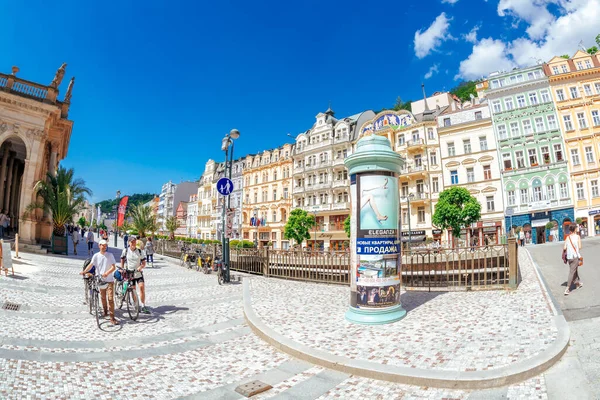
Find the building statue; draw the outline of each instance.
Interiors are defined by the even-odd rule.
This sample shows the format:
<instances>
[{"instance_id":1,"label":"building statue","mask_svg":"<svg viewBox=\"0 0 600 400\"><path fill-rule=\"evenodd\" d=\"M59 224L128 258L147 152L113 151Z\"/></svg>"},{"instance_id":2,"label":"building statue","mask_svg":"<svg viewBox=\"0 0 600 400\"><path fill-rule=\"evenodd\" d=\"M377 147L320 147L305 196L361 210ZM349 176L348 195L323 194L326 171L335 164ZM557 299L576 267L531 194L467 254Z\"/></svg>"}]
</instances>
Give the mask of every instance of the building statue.
<instances>
[{"instance_id":1,"label":"building statue","mask_svg":"<svg viewBox=\"0 0 600 400\"><path fill-rule=\"evenodd\" d=\"M54 78L49 86L54 88L58 88L61 83L65 73L67 64L63 63L59 69L58 69Z\"/></svg>"},{"instance_id":2,"label":"building statue","mask_svg":"<svg viewBox=\"0 0 600 400\"><path fill-rule=\"evenodd\" d=\"M72 89L74 84L75 78L73 76L69 83L66 94L65 95L64 102L66 103L70 103L71 98L72 94Z\"/></svg>"}]
</instances>

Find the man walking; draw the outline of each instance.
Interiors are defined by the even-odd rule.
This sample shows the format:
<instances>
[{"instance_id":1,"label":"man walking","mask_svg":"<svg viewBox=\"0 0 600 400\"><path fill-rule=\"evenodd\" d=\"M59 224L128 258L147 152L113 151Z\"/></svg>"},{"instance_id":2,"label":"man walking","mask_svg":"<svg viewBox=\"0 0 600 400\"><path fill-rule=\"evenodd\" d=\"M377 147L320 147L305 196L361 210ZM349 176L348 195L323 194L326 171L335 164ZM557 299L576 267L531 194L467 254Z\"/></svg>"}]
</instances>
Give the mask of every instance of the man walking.
<instances>
[{"instance_id":1,"label":"man walking","mask_svg":"<svg viewBox=\"0 0 600 400\"><path fill-rule=\"evenodd\" d=\"M128 274L133 274L132 284L139 287L140 291L140 304L142 313L149 314L150 312L145 305L145 290L144 277L142 271L146 265L146 256L144 251L137 248L137 241L136 237L132 235L129 239L127 248L123 249L121 257L121 268L125 268Z\"/></svg>"},{"instance_id":2,"label":"man walking","mask_svg":"<svg viewBox=\"0 0 600 400\"><path fill-rule=\"evenodd\" d=\"M80 239L80 236L77 227L74 227L71 235L73 244L73 251L74 255L77 255L77 246Z\"/></svg>"},{"instance_id":3,"label":"man walking","mask_svg":"<svg viewBox=\"0 0 600 400\"><path fill-rule=\"evenodd\" d=\"M110 320L113 325L117 325L120 323L115 319L114 310L114 279L113 274L116 268L116 262L112 253L107 252L108 244L106 240L101 240L99 243L100 252L94 254L90 263L80 274L84 275L88 272L95 266L95 271L96 275L102 278L105 282L100 287L100 297L103 305L104 317L108 315L110 316ZM108 298L108 305L107 302L107 296Z\"/></svg>"},{"instance_id":4,"label":"man walking","mask_svg":"<svg viewBox=\"0 0 600 400\"><path fill-rule=\"evenodd\" d=\"M127 249L128 245L128 241L129 237L127 232L125 232L123 237L124 245L124 249Z\"/></svg>"},{"instance_id":5,"label":"man walking","mask_svg":"<svg viewBox=\"0 0 600 400\"><path fill-rule=\"evenodd\" d=\"M93 254L94 239L94 235L91 229L87 232L86 236L86 240L88 247L88 254L91 255Z\"/></svg>"}]
</instances>

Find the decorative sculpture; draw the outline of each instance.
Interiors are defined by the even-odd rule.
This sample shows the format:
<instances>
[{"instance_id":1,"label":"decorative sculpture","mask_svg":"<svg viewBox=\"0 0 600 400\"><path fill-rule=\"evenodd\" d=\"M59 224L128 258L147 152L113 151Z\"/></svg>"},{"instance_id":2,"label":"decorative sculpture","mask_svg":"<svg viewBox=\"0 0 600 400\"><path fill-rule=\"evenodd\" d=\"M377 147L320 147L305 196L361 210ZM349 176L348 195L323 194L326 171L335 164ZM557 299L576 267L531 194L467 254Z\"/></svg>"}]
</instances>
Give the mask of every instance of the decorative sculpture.
<instances>
[{"instance_id":1,"label":"decorative sculpture","mask_svg":"<svg viewBox=\"0 0 600 400\"><path fill-rule=\"evenodd\" d=\"M58 69L54 78L49 86L54 88L58 88L58 87L61 83L66 71L66 68L67 64L63 63L59 69Z\"/></svg>"},{"instance_id":2,"label":"decorative sculpture","mask_svg":"<svg viewBox=\"0 0 600 400\"><path fill-rule=\"evenodd\" d=\"M74 84L75 78L73 76L69 83L66 94L65 95L64 102L66 103L70 103L71 98L72 94L72 89Z\"/></svg>"}]
</instances>

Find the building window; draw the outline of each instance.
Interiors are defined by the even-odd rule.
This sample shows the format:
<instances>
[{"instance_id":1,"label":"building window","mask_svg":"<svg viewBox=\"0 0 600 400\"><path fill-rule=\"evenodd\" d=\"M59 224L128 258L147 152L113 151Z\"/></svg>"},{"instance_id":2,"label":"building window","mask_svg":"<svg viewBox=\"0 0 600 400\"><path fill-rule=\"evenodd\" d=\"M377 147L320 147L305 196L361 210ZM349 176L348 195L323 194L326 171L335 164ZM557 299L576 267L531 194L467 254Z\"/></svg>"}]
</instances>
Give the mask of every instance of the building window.
<instances>
[{"instance_id":1,"label":"building window","mask_svg":"<svg viewBox=\"0 0 600 400\"><path fill-rule=\"evenodd\" d=\"M592 68L592 65L590 60L588 59L586 59L585 62L586 68L588 69Z\"/></svg>"},{"instance_id":2,"label":"building window","mask_svg":"<svg viewBox=\"0 0 600 400\"><path fill-rule=\"evenodd\" d=\"M600 82L596 82L594 85L595 86L596 94L600 94Z\"/></svg>"},{"instance_id":3,"label":"building window","mask_svg":"<svg viewBox=\"0 0 600 400\"><path fill-rule=\"evenodd\" d=\"M561 67L562 74L563 73L567 73L568 71L567 65L566 64L562 64Z\"/></svg>"},{"instance_id":4,"label":"building window","mask_svg":"<svg viewBox=\"0 0 600 400\"><path fill-rule=\"evenodd\" d=\"M579 97L579 96L578 92L577 87L571 87L569 88L570 94L572 99L575 99Z\"/></svg>"},{"instance_id":5,"label":"building window","mask_svg":"<svg viewBox=\"0 0 600 400\"><path fill-rule=\"evenodd\" d=\"M529 100L531 105L536 105L538 104L537 93L533 92L531 93L529 93Z\"/></svg>"},{"instance_id":6,"label":"building window","mask_svg":"<svg viewBox=\"0 0 600 400\"><path fill-rule=\"evenodd\" d=\"M507 195L508 205L510 206L514 206L516 203L516 199L515 192L514 190L512 191L507 191Z\"/></svg>"},{"instance_id":7,"label":"building window","mask_svg":"<svg viewBox=\"0 0 600 400\"><path fill-rule=\"evenodd\" d=\"M541 201L542 199L542 188L538 186L533 188L533 196L534 196L533 200L536 201Z\"/></svg>"},{"instance_id":8,"label":"building window","mask_svg":"<svg viewBox=\"0 0 600 400\"><path fill-rule=\"evenodd\" d=\"M580 161L578 151L578 149L571 149L571 153L572 163L574 166L580 165Z\"/></svg>"},{"instance_id":9,"label":"building window","mask_svg":"<svg viewBox=\"0 0 600 400\"><path fill-rule=\"evenodd\" d=\"M430 140L434 140L435 138L434 132L433 128L428 128L428 139Z\"/></svg>"},{"instance_id":10,"label":"building window","mask_svg":"<svg viewBox=\"0 0 600 400\"><path fill-rule=\"evenodd\" d=\"M273 189L273 201L276 201L277 199L277 189Z\"/></svg>"},{"instance_id":11,"label":"building window","mask_svg":"<svg viewBox=\"0 0 600 400\"><path fill-rule=\"evenodd\" d=\"M542 132L545 130L543 118L541 117L536 117L535 120L535 126L536 132Z\"/></svg>"},{"instance_id":12,"label":"building window","mask_svg":"<svg viewBox=\"0 0 600 400\"><path fill-rule=\"evenodd\" d=\"M510 153L503 153L503 159L504 169L507 170L511 170L512 168L512 161Z\"/></svg>"},{"instance_id":13,"label":"building window","mask_svg":"<svg viewBox=\"0 0 600 400\"><path fill-rule=\"evenodd\" d=\"M402 225L405 225L407 223L408 219L408 212L405 210L403 210L402 213Z\"/></svg>"},{"instance_id":14,"label":"building window","mask_svg":"<svg viewBox=\"0 0 600 400\"><path fill-rule=\"evenodd\" d=\"M447 127L451 126L451 119L449 118L445 118L444 117L443 122L444 127Z\"/></svg>"},{"instance_id":15,"label":"building window","mask_svg":"<svg viewBox=\"0 0 600 400\"><path fill-rule=\"evenodd\" d=\"M450 171L451 177L451 185L458 184L458 171L456 170L452 170L454 171Z\"/></svg>"},{"instance_id":16,"label":"building window","mask_svg":"<svg viewBox=\"0 0 600 400\"><path fill-rule=\"evenodd\" d=\"M432 192L434 193L438 193L439 191L439 178L437 177L433 177L432 180Z\"/></svg>"},{"instance_id":17,"label":"building window","mask_svg":"<svg viewBox=\"0 0 600 400\"><path fill-rule=\"evenodd\" d=\"M595 126L600 126L600 117L599 112L600 111L596 110L591 111L591 113L594 127Z\"/></svg>"},{"instance_id":18,"label":"building window","mask_svg":"<svg viewBox=\"0 0 600 400\"><path fill-rule=\"evenodd\" d=\"M528 152L530 166L538 166L537 151L536 149L529 149Z\"/></svg>"},{"instance_id":19,"label":"building window","mask_svg":"<svg viewBox=\"0 0 600 400\"><path fill-rule=\"evenodd\" d=\"M277 213L278 212L274 211L272 213L272 222L277 222ZM273 233L275 233L274 231Z\"/></svg>"},{"instance_id":20,"label":"building window","mask_svg":"<svg viewBox=\"0 0 600 400\"><path fill-rule=\"evenodd\" d=\"M518 108L522 108L526 106L525 96L524 95L521 95L517 96L517 102Z\"/></svg>"},{"instance_id":21,"label":"building window","mask_svg":"<svg viewBox=\"0 0 600 400\"><path fill-rule=\"evenodd\" d=\"M512 97L507 97L509 98L505 98L504 101L506 110L512 110L514 108L513 99Z\"/></svg>"},{"instance_id":22,"label":"building window","mask_svg":"<svg viewBox=\"0 0 600 400\"><path fill-rule=\"evenodd\" d=\"M416 181L416 189L417 193L424 193L424 183L422 179Z\"/></svg>"},{"instance_id":23,"label":"building window","mask_svg":"<svg viewBox=\"0 0 600 400\"><path fill-rule=\"evenodd\" d=\"M578 182L577 184L576 182L576 189L577 199L580 200L585 200L585 193L584 189L583 184L582 182Z\"/></svg>"},{"instance_id":24,"label":"building window","mask_svg":"<svg viewBox=\"0 0 600 400\"><path fill-rule=\"evenodd\" d=\"M546 192L547 190L548 199L551 200L555 200L556 198L555 190L555 186L552 184L548 185L547 184Z\"/></svg>"},{"instance_id":25,"label":"building window","mask_svg":"<svg viewBox=\"0 0 600 400\"><path fill-rule=\"evenodd\" d=\"M551 101L550 96L548 90L542 90L540 91L542 102L542 103L546 103Z\"/></svg>"},{"instance_id":26,"label":"building window","mask_svg":"<svg viewBox=\"0 0 600 400\"><path fill-rule=\"evenodd\" d=\"M581 61L577 61L576 63L578 71L579 70L580 70L584 69L583 64Z\"/></svg>"},{"instance_id":27,"label":"building window","mask_svg":"<svg viewBox=\"0 0 600 400\"><path fill-rule=\"evenodd\" d=\"M430 154L430 164L433 165L437 165L437 152L433 151Z\"/></svg>"},{"instance_id":28,"label":"building window","mask_svg":"<svg viewBox=\"0 0 600 400\"><path fill-rule=\"evenodd\" d=\"M404 197L408 196L408 183L406 182L402 182L401 185L401 195Z\"/></svg>"},{"instance_id":29,"label":"building window","mask_svg":"<svg viewBox=\"0 0 600 400\"><path fill-rule=\"evenodd\" d=\"M482 113L481 111L477 111L476 113L475 111L475 120L481 120L482 118Z\"/></svg>"},{"instance_id":30,"label":"building window","mask_svg":"<svg viewBox=\"0 0 600 400\"><path fill-rule=\"evenodd\" d=\"M593 163L595 162L594 157L593 150L592 146L587 146L584 148L586 160L587 163Z\"/></svg>"},{"instance_id":31,"label":"building window","mask_svg":"<svg viewBox=\"0 0 600 400\"><path fill-rule=\"evenodd\" d=\"M565 182L559 184L559 191L561 199L569 198L568 197L567 183Z\"/></svg>"},{"instance_id":32,"label":"building window","mask_svg":"<svg viewBox=\"0 0 600 400\"><path fill-rule=\"evenodd\" d=\"M289 195L288 188L284 188L283 191L283 199L288 199Z\"/></svg>"},{"instance_id":33,"label":"building window","mask_svg":"<svg viewBox=\"0 0 600 400\"><path fill-rule=\"evenodd\" d=\"M493 212L495 211L494 198L493 196L487 196L486 198L487 208L487 212Z\"/></svg>"},{"instance_id":34,"label":"building window","mask_svg":"<svg viewBox=\"0 0 600 400\"><path fill-rule=\"evenodd\" d=\"M552 69L554 75L555 75L559 74L559 70L557 66L553 66Z\"/></svg>"},{"instance_id":35,"label":"building window","mask_svg":"<svg viewBox=\"0 0 600 400\"><path fill-rule=\"evenodd\" d=\"M586 96L592 96L592 92L591 85L587 84L588 85L584 85L584 91Z\"/></svg>"},{"instance_id":36,"label":"building window","mask_svg":"<svg viewBox=\"0 0 600 400\"><path fill-rule=\"evenodd\" d=\"M599 197L598 180L591 180L590 182L591 190L591 194L593 198Z\"/></svg>"},{"instance_id":37,"label":"building window","mask_svg":"<svg viewBox=\"0 0 600 400\"><path fill-rule=\"evenodd\" d=\"M553 130L557 129L556 117L553 115L548 115L547 118L548 126L549 130Z\"/></svg>"},{"instance_id":38,"label":"building window","mask_svg":"<svg viewBox=\"0 0 600 400\"><path fill-rule=\"evenodd\" d=\"M515 151L515 156L517 167L518 169L525 168L524 156L524 152L522 151Z\"/></svg>"},{"instance_id":39,"label":"building window","mask_svg":"<svg viewBox=\"0 0 600 400\"><path fill-rule=\"evenodd\" d=\"M515 138L520 136L520 132L518 124L519 123L513 122L511 123L510 124L511 135L514 139Z\"/></svg>"},{"instance_id":40,"label":"building window","mask_svg":"<svg viewBox=\"0 0 600 400\"><path fill-rule=\"evenodd\" d=\"M541 149L542 162L545 164L550 164L551 160L550 158L550 154L549 147L547 146L542 146Z\"/></svg>"},{"instance_id":41,"label":"building window","mask_svg":"<svg viewBox=\"0 0 600 400\"><path fill-rule=\"evenodd\" d=\"M526 135L532 134L533 132L532 126L530 120L524 120L522 121L524 133Z\"/></svg>"},{"instance_id":42,"label":"building window","mask_svg":"<svg viewBox=\"0 0 600 400\"><path fill-rule=\"evenodd\" d=\"M470 139L465 139L467 140L463 140L463 146L465 155L466 154L470 154L471 152L471 146Z\"/></svg>"},{"instance_id":43,"label":"building window","mask_svg":"<svg viewBox=\"0 0 600 400\"><path fill-rule=\"evenodd\" d=\"M582 112L578 113L577 112L577 116L578 124L580 129L584 129L587 128L587 122L585 118L585 114Z\"/></svg>"},{"instance_id":44,"label":"building window","mask_svg":"<svg viewBox=\"0 0 600 400\"><path fill-rule=\"evenodd\" d=\"M528 189L524 188L526 189L520 189L520 204L523 205L528 204L529 201L528 196Z\"/></svg>"},{"instance_id":45,"label":"building window","mask_svg":"<svg viewBox=\"0 0 600 400\"><path fill-rule=\"evenodd\" d=\"M503 140L507 138L506 127L505 125L499 125L498 128L498 136L499 140Z\"/></svg>"},{"instance_id":46,"label":"building window","mask_svg":"<svg viewBox=\"0 0 600 400\"><path fill-rule=\"evenodd\" d=\"M554 144L553 147L554 152L555 156L556 162L561 162L563 161L562 146L561 144Z\"/></svg>"},{"instance_id":47,"label":"building window","mask_svg":"<svg viewBox=\"0 0 600 400\"><path fill-rule=\"evenodd\" d=\"M492 179L491 170L491 166L489 165L484 165L483 168L483 172L484 178L485 180L489 180Z\"/></svg>"},{"instance_id":48,"label":"building window","mask_svg":"<svg viewBox=\"0 0 600 400\"><path fill-rule=\"evenodd\" d=\"M483 151L488 150L487 140L486 136L483 136L479 137L480 146L480 150Z\"/></svg>"},{"instance_id":49,"label":"building window","mask_svg":"<svg viewBox=\"0 0 600 400\"><path fill-rule=\"evenodd\" d=\"M471 183L475 181L474 168L470 167L472 168L467 168L467 182Z\"/></svg>"},{"instance_id":50,"label":"building window","mask_svg":"<svg viewBox=\"0 0 600 400\"><path fill-rule=\"evenodd\" d=\"M404 145L405 143L405 138L404 134L399 134L398 137L398 145Z\"/></svg>"},{"instance_id":51,"label":"building window","mask_svg":"<svg viewBox=\"0 0 600 400\"><path fill-rule=\"evenodd\" d=\"M451 156L455 156L455 151L454 142L448 142L447 146L448 150L448 155Z\"/></svg>"},{"instance_id":52,"label":"building window","mask_svg":"<svg viewBox=\"0 0 600 400\"><path fill-rule=\"evenodd\" d=\"M412 132L412 139L413 143L418 143L420 138L419 135L419 131L417 130Z\"/></svg>"},{"instance_id":53,"label":"building window","mask_svg":"<svg viewBox=\"0 0 600 400\"><path fill-rule=\"evenodd\" d=\"M571 131L574 130L572 121L570 115L564 115L563 118L564 123L566 132L567 131Z\"/></svg>"},{"instance_id":54,"label":"building window","mask_svg":"<svg viewBox=\"0 0 600 400\"><path fill-rule=\"evenodd\" d=\"M418 207L418 223L425 223L425 207Z\"/></svg>"},{"instance_id":55,"label":"building window","mask_svg":"<svg viewBox=\"0 0 600 400\"><path fill-rule=\"evenodd\" d=\"M502 111L501 105L499 100L496 100L492 102L492 105L494 113L498 113Z\"/></svg>"},{"instance_id":56,"label":"building window","mask_svg":"<svg viewBox=\"0 0 600 400\"><path fill-rule=\"evenodd\" d=\"M564 91L563 89L560 89L556 90L556 92L558 101L564 101L565 99Z\"/></svg>"},{"instance_id":57,"label":"building window","mask_svg":"<svg viewBox=\"0 0 600 400\"><path fill-rule=\"evenodd\" d=\"M417 169L418 168L422 166L422 156L419 154L414 156L414 165Z\"/></svg>"}]
</instances>

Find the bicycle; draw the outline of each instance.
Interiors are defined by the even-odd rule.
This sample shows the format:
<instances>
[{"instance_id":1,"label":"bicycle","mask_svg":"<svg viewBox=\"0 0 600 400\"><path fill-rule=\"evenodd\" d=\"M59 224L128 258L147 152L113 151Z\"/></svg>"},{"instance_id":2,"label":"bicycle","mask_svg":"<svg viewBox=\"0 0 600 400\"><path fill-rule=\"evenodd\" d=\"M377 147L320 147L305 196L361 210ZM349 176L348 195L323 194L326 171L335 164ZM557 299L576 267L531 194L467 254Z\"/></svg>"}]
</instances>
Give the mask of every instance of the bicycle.
<instances>
[{"instance_id":1,"label":"bicycle","mask_svg":"<svg viewBox=\"0 0 600 400\"><path fill-rule=\"evenodd\" d=\"M220 260L215 260L215 264L217 268L217 274L218 284L221 285L224 283L225 279L225 275L223 267L223 262Z\"/></svg>"},{"instance_id":2,"label":"bicycle","mask_svg":"<svg viewBox=\"0 0 600 400\"><path fill-rule=\"evenodd\" d=\"M200 259L201 262L202 260L202 265L203 273L206 274L210 274L211 272L211 257L208 255L204 256L206 257Z\"/></svg>"},{"instance_id":3,"label":"bicycle","mask_svg":"<svg viewBox=\"0 0 600 400\"><path fill-rule=\"evenodd\" d=\"M132 283L134 272L118 269L123 279L115 281L115 302L119 301L118 309L122 309L124 303L126 303L129 316L131 320L136 321L139 316L139 302L135 283Z\"/></svg>"},{"instance_id":4,"label":"bicycle","mask_svg":"<svg viewBox=\"0 0 600 400\"><path fill-rule=\"evenodd\" d=\"M90 304L93 304L93 308L98 328L100 328L101 313L100 296L100 286L106 282L102 280L99 276L95 276L89 279L91 282L91 291L90 289L91 300Z\"/></svg>"}]
</instances>

